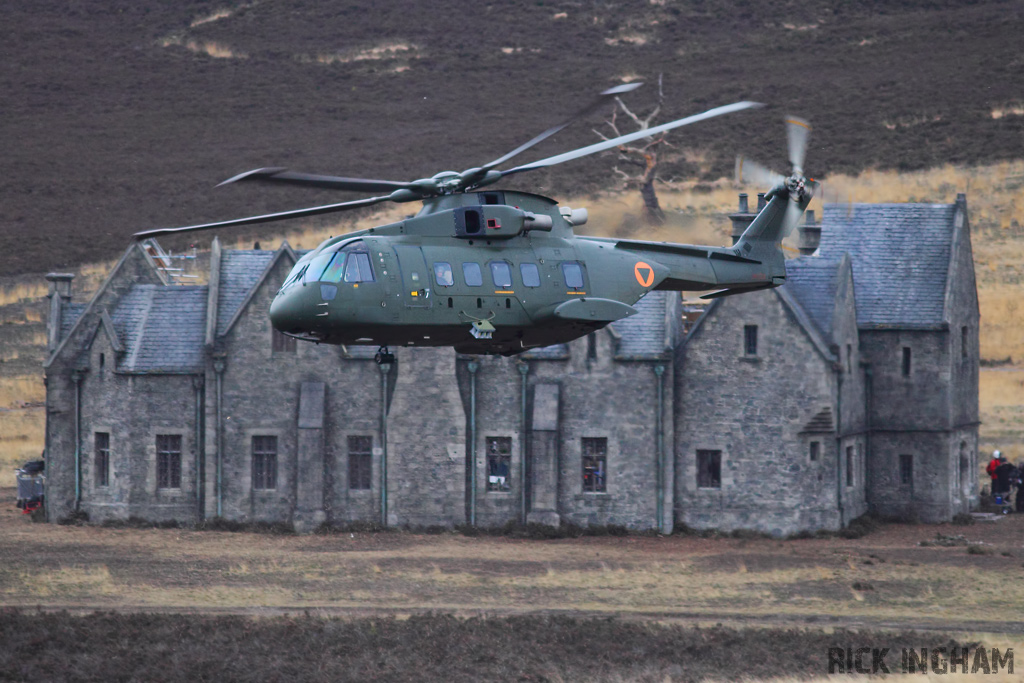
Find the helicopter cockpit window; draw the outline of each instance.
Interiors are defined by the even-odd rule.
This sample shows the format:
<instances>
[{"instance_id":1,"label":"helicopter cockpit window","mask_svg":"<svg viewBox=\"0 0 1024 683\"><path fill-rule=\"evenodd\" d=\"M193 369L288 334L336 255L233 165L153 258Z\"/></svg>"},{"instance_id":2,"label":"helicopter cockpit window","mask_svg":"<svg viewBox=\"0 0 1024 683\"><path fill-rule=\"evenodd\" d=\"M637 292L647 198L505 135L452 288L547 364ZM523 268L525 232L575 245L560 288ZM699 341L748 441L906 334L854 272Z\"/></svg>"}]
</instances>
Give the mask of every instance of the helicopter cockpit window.
<instances>
[{"instance_id":1,"label":"helicopter cockpit window","mask_svg":"<svg viewBox=\"0 0 1024 683\"><path fill-rule=\"evenodd\" d=\"M337 283L340 282L343 274L347 254L343 251L339 251L333 255L333 259L324 271L320 279L325 282Z\"/></svg>"},{"instance_id":2,"label":"helicopter cockpit window","mask_svg":"<svg viewBox=\"0 0 1024 683\"><path fill-rule=\"evenodd\" d=\"M474 262L467 262L462 264L463 273L466 285L475 287L482 285L482 273L480 265Z\"/></svg>"},{"instance_id":3,"label":"helicopter cockpit window","mask_svg":"<svg viewBox=\"0 0 1024 683\"><path fill-rule=\"evenodd\" d=\"M299 262L293 269L284 283L281 288L282 290L294 284L302 278L308 267L308 263Z\"/></svg>"},{"instance_id":4,"label":"helicopter cockpit window","mask_svg":"<svg viewBox=\"0 0 1024 683\"><path fill-rule=\"evenodd\" d=\"M349 255L344 277L344 281L348 283L354 283L370 281L374 280L373 272L371 266L368 252L354 252Z\"/></svg>"},{"instance_id":5,"label":"helicopter cockpit window","mask_svg":"<svg viewBox=\"0 0 1024 683\"><path fill-rule=\"evenodd\" d=\"M582 268L579 263L573 262L563 262L562 267L563 273L567 287L574 289L580 289L584 286L584 282Z\"/></svg>"},{"instance_id":6,"label":"helicopter cockpit window","mask_svg":"<svg viewBox=\"0 0 1024 683\"><path fill-rule=\"evenodd\" d=\"M511 270L509 264L504 261L493 261L489 263L493 282L495 286L500 289L504 289L511 288L512 284Z\"/></svg>"},{"instance_id":7,"label":"helicopter cockpit window","mask_svg":"<svg viewBox=\"0 0 1024 683\"><path fill-rule=\"evenodd\" d=\"M529 287L539 287L541 283L538 266L533 263L523 263L520 267L521 274L524 286Z\"/></svg>"},{"instance_id":8,"label":"helicopter cockpit window","mask_svg":"<svg viewBox=\"0 0 1024 683\"><path fill-rule=\"evenodd\" d=\"M334 255L328 252L317 255L310 263L304 277L304 283L308 283L317 281L321 279L321 275L325 270Z\"/></svg>"},{"instance_id":9,"label":"helicopter cockpit window","mask_svg":"<svg viewBox=\"0 0 1024 683\"><path fill-rule=\"evenodd\" d=\"M435 262L433 266L435 278L438 286L447 287L454 285L454 280L452 268L450 264L445 262Z\"/></svg>"}]
</instances>

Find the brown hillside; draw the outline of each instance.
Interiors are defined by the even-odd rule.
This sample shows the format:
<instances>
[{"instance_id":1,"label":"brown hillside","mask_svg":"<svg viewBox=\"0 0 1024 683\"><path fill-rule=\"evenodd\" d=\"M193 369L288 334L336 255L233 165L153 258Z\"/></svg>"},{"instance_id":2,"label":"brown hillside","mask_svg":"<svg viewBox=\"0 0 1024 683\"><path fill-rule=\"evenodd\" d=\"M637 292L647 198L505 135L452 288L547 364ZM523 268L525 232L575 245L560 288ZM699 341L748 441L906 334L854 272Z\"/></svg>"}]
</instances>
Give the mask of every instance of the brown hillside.
<instances>
[{"instance_id":1,"label":"brown hillside","mask_svg":"<svg viewBox=\"0 0 1024 683\"><path fill-rule=\"evenodd\" d=\"M682 156L665 175L718 177L730 172L734 154L743 151L783 167L782 110L800 112L816 125L808 166L816 174L875 167L920 168L946 162L968 164L1022 156L1024 59L1019 55L1024 9L1022 2L914 1L894 3L825 1L812 6L790 2L631 0L619 2L520 0L488 4L464 0L376 3L266 0L246 3L125 1L83 4L51 0L8 2L0 31L4 145L0 191L0 275L43 271L113 257L137 229L205 221L339 200L339 195L288 188L212 187L237 172L264 165L285 165L309 171L403 180L474 166L500 155L564 116L594 92L627 79L653 80L664 71L668 117L681 116L739 99L761 99L772 108L704 123L673 135L677 145L710 161L701 167ZM609 160L596 157L515 179L516 187L555 194L576 193L610 184ZM535 158L593 142L597 115L534 150ZM649 86L629 98L640 109L655 95Z\"/></svg>"}]
</instances>

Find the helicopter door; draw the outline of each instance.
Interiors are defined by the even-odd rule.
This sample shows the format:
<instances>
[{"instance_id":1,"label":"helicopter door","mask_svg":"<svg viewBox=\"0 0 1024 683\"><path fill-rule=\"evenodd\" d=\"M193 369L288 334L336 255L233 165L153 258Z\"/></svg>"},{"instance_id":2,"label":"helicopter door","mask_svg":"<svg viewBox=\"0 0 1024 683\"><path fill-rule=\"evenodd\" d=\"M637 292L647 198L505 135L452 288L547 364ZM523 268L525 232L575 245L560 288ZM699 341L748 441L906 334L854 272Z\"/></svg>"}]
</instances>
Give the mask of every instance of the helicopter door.
<instances>
[{"instance_id":1,"label":"helicopter door","mask_svg":"<svg viewBox=\"0 0 1024 683\"><path fill-rule=\"evenodd\" d=\"M407 307L428 308L432 306L429 272L420 247L406 246L396 246L395 250L402 275L403 289L403 299Z\"/></svg>"}]
</instances>

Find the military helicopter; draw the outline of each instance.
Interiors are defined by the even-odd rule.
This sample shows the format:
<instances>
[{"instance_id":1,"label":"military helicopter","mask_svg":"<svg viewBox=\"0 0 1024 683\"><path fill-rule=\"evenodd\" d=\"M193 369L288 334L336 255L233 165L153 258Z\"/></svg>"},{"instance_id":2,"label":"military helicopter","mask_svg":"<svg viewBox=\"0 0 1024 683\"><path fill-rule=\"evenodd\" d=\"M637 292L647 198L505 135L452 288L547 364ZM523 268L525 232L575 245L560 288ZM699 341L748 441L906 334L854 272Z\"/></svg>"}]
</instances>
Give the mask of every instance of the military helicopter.
<instances>
[{"instance_id":1,"label":"military helicopter","mask_svg":"<svg viewBox=\"0 0 1024 683\"><path fill-rule=\"evenodd\" d=\"M786 274L780 243L810 202L815 184L801 172L809 127L797 118L788 120L792 172L787 178L745 161L745 174L774 183L764 207L733 247L716 247L575 235L574 229L587 223L587 209L560 206L555 200L532 193L485 188L509 176L565 162L717 116L762 106L753 102L739 102L505 170L497 168L601 105L641 85L634 83L608 89L574 115L492 162L460 172L445 171L428 178L406 182L305 174L281 168L259 168L220 183L263 182L385 194L364 199L252 217L136 233L138 238L326 214L388 202L422 201L423 207L411 218L330 238L299 260L270 305L272 326L288 336L317 343L378 346L377 362L393 362L392 346L452 346L458 353L514 355L531 349L571 341L637 312L633 305L652 290L693 291L716 289L708 298L747 292L783 285Z\"/></svg>"}]
</instances>

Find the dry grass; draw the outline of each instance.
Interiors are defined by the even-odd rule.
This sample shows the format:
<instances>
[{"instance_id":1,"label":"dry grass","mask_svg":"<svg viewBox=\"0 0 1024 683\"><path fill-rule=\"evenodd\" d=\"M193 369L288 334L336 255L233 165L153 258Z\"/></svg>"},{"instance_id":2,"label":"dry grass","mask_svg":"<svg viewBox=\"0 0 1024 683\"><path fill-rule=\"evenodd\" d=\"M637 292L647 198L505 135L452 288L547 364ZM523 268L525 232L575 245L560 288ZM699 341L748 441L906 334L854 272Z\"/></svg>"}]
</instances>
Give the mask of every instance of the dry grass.
<instances>
[{"instance_id":1,"label":"dry grass","mask_svg":"<svg viewBox=\"0 0 1024 683\"><path fill-rule=\"evenodd\" d=\"M14 469L28 461L38 459L44 447L45 411L43 407L20 409L0 409L0 487L15 486ZM0 504L7 505L9 501L2 501Z\"/></svg>"},{"instance_id":2,"label":"dry grass","mask_svg":"<svg viewBox=\"0 0 1024 683\"><path fill-rule=\"evenodd\" d=\"M160 47L181 46L193 53L200 54L204 54L214 58L223 59L248 59L248 54L235 50L224 44L212 41L204 41L193 39L186 39L179 36L172 36L159 40Z\"/></svg>"},{"instance_id":3,"label":"dry grass","mask_svg":"<svg viewBox=\"0 0 1024 683\"><path fill-rule=\"evenodd\" d=\"M423 56L419 46L401 41L393 41L383 43L367 48L335 53L322 53L312 57L300 57L300 61L314 62L322 64L351 63L370 61L401 59L417 59Z\"/></svg>"}]
</instances>

